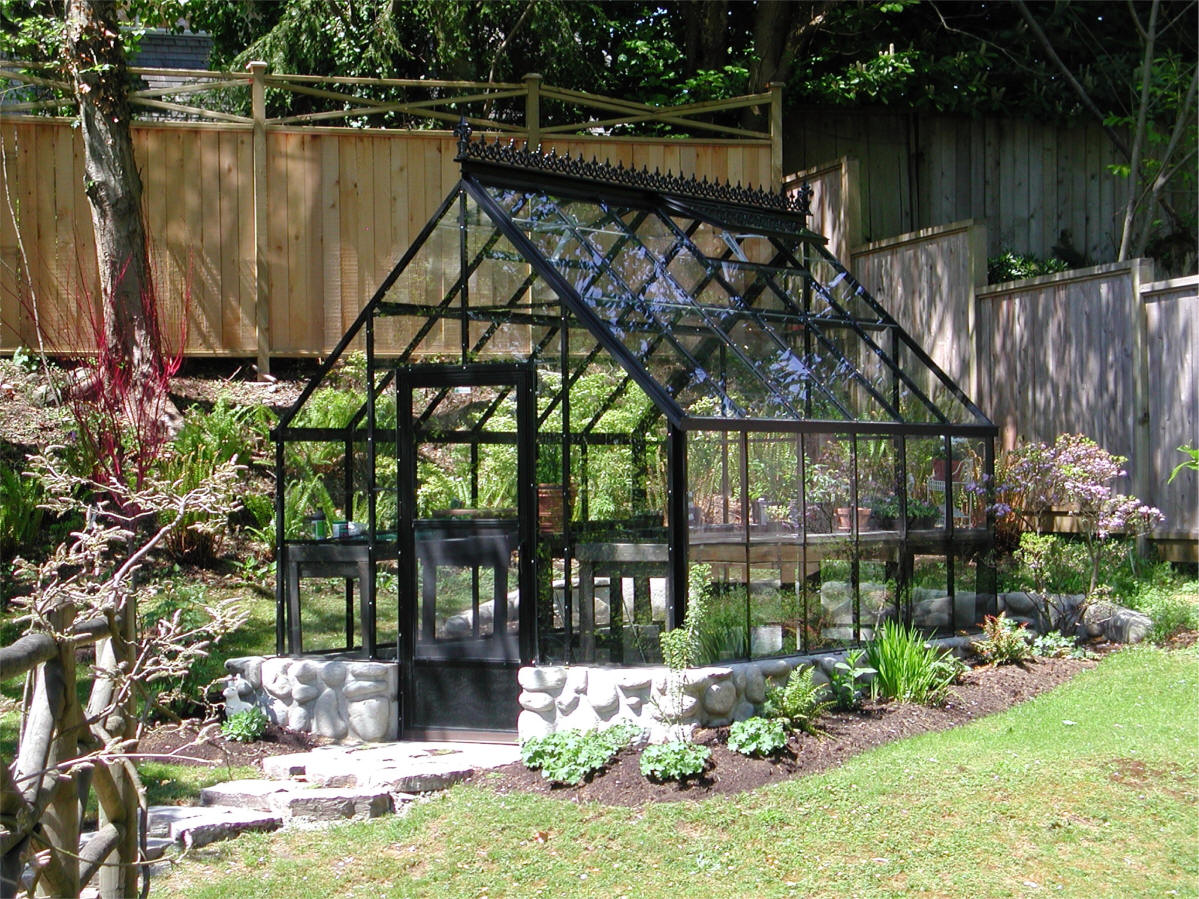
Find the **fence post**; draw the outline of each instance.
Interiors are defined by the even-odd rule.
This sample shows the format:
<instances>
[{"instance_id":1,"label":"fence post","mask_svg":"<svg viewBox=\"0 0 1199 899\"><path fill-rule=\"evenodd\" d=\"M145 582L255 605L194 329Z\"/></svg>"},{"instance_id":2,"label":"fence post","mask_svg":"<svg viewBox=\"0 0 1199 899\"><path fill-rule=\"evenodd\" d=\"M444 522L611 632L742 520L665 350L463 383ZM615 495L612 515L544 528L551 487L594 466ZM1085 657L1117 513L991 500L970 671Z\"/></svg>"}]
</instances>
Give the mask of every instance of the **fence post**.
<instances>
[{"instance_id":1,"label":"fence post","mask_svg":"<svg viewBox=\"0 0 1199 899\"><path fill-rule=\"evenodd\" d=\"M783 82L770 82L769 87L771 96L770 104L769 128L771 148L771 173L772 187L775 191L781 188L783 181L782 120L782 91L784 86Z\"/></svg>"},{"instance_id":2,"label":"fence post","mask_svg":"<svg viewBox=\"0 0 1199 899\"><path fill-rule=\"evenodd\" d=\"M1153 261L1146 259L1133 260L1130 272L1130 306L1133 355L1132 368L1133 419L1132 423L1132 454L1131 486L1133 494L1140 498L1142 503L1155 504L1158 494L1155 482L1154 448L1152 444L1150 402L1148 314L1142 292L1143 286L1154 281ZM1148 535L1142 534L1137 537L1137 552L1143 556L1148 552Z\"/></svg>"},{"instance_id":3,"label":"fence post","mask_svg":"<svg viewBox=\"0 0 1199 899\"><path fill-rule=\"evenodd\" d=\"M540 138L540 89L543 76L535 73L528 73L522 79L527 91L526 98L526 116L527 146L530 151L539 152Z\"/></svg>"},{"instance_id":4,"label":"fence post","mask_svg":"<svg viewBox=\"0 0 1199 899\"><path fill-rule=\"evenodd\" d=\"M255 327L258 376L269 374L270 365L269 302L268 238L267 225L267 170L265 92L266 62L252 61L246 66L251 75L251 110L253 122L252 154L253 202L253 226L255 250L254 280L255 286Z\"/></svg>"}]
</instances>

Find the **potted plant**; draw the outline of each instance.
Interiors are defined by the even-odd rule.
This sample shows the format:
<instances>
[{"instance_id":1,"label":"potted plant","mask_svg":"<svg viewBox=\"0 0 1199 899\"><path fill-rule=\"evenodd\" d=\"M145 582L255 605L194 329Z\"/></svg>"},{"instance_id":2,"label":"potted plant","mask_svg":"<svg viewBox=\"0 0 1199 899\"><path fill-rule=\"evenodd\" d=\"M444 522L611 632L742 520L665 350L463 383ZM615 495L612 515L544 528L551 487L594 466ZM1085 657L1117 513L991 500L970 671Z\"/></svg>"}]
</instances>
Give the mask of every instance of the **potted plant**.
<instances>
[{"instance_id":1,"label":"potted plant","mask_svg":"<svg viewBox=\"0 0 1199 899\"><path fill-rule=\"evenodd\" d=\"M907 519L908 527L918 529L933 527L941 510L940 507L931 503L915 499L909 499L907 506Z\"/></svg>"},{"instance_id":2,"label":"potted plant","mask_svg":"<svg viewBox=\"0 0 1199 899\"><path fill-rule=\"evenodd\" d=\"M943 483L947 481L947 472L951 471L953 480L960 483L964 467L965 460L961 458L953 459L951 455L946 449L944 445L940 445L932 455L932 478Z\"/></svg>"},{"instance_id":3,"label":"potted plant","mask_svg":"<svg viewBox=\"0 0 1199 899\"><path fill-rule=\"evenodd\" d=\"M573 499L573 488L564 500L562 479L561 446L554 444L538 445L537 471L538 515L539 530L550 533L562 533Z\"/></svg>"}]
</instances>

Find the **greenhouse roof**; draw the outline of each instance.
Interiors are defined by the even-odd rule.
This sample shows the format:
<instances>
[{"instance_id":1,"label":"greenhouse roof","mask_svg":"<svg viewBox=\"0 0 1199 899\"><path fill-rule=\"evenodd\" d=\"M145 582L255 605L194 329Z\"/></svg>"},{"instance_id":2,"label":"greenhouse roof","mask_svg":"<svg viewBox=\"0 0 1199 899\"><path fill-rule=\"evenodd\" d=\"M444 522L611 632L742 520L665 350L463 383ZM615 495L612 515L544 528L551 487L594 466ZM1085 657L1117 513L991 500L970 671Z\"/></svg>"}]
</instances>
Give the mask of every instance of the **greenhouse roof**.
<instances>
[{"instance_id":1,"label":"greenhouse roof","mask_svg":"<svg viewBox=\"0 0 1199 899\"><path fill-rule=\"evenodd\" d=\"M825 240L807 228L808 187L795 196L530 151L517 145L471 138L468 127L459 128L460 182L383 284L339 348L343 348L368 316L401 316L421 323L398 360L403 364L429 354L427 341L439 321L455 327L462 361L487 355L497 346L514 346L513 329L543 336L524 339L526 357L550 345L558 326L585 329L597 345L592 352L607 351L671 422L682 428L799 430L836 428L889 431L898 426L994 433L994 426L878 303L825 248Z\"/></svg>"}]
</instances>

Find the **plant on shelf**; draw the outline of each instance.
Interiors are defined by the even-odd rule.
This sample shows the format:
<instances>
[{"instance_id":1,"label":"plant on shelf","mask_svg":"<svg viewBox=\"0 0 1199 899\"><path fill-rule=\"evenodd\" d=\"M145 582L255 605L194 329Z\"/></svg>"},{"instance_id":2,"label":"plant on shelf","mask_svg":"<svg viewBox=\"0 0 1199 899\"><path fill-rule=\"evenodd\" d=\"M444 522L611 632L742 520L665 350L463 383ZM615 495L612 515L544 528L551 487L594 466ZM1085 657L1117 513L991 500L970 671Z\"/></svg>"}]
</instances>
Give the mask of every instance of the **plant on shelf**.
<instances>
[{"instance_id":1,"label":"plant on shelf","mask_svg":"<svg viewBox=\"0 0 1199 899\"><path fill-rule=\"evenodd\" d=\"M919 499L909 498L907 504L907 522L909 527L929 527L934 524L941 510L939 506ZM871 510L876 522L881 528L888 529L893 528L900 515L899 498L889 497L872 503Z\"/></svg>"},{"instance_id":2,"label":"plant on shelf","mask_svg":"<svg viewBox=\"0 0 1199 899\"><path fill-rule=\"evenodd\" d=\"M752 717L745 720L733 723L730 728L727 747L743 755L763 757L773 756L783 749L787 741L787 734L784 722L776 718Z\"/></svg>"},{"instance_id":3,"label":"plant on shelf","mask_svg":"<svg viewBox=\"0 0 1199 899\"><path fill-rule=\"evenodd\" d=\"M792 670L784 686L771 688L767 691L762 710L762 717L782 720L786 726L793 730L801 730L810 734L817 734L816 720L833 704L824 698L825 688L814 682L814 670L812 666L800 666Z\"/></svg>"}]
</instances>

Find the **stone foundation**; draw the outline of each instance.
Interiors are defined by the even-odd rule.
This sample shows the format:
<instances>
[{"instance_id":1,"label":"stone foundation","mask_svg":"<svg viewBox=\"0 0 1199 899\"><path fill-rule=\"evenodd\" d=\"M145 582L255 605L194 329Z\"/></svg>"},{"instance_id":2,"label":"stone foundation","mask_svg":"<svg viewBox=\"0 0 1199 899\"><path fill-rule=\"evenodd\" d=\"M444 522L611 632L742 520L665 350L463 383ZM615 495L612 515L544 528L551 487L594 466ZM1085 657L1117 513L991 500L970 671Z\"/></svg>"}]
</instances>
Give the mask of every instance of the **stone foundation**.
<instances>
[{"instance_id":1,"label":"stone foundation","mask_svg":"<svg viewBox=\"0 0 1199 899\"><path fill-rule=\"evenodd\" d=\"M261 708L273 722L293 729L339 740L372 742L396 740L398 735L398 665L392 662L311 658L265 657L254 656L228 659L225 667L230 673L224 688L227 715L254 706Z\"/></svg>"},{"instance_id":2,"label":"stone foundation","mask_svg":"<svg viewBox=\"0 0 1199 899\"><path fill-rule=\"evenodd\" d=\"M685 728L721 726L753 716L770 686L782 686L795 667L814 665L816 682L824 683L845 652L830 651L731 663L688 670L676 675L664 666L616 667L565 665L520 668L518 736L521 740L563 729L589 729L626 721L648 731L652 740L668 735L663 719L679 718ZM226 714L257 705L277 724L342 741L380 742L398 739L398 664L387 662L320 658L244 657L227 660ZM1064 633L1127 643L1139 642L1151 632L1152 622L1146 615L1104 602L1083 605L1083 596L1053 595L1042 598L1025 592L999 594L994 607L1036 632L1060 628ZM964 592L951 603L948 596L913 596L913 616L916 626L946 629L965 621L980 622L992 599ZM881 590L862 590L862 637L869 640L874 625L895 614ZM833 586L822 599L836 627L851 607ZM962 657L970 653L971 637L955 637L932 641ZM753 635L755 652L774 649L766 628Z\"/></svg>"}]
</instances>

